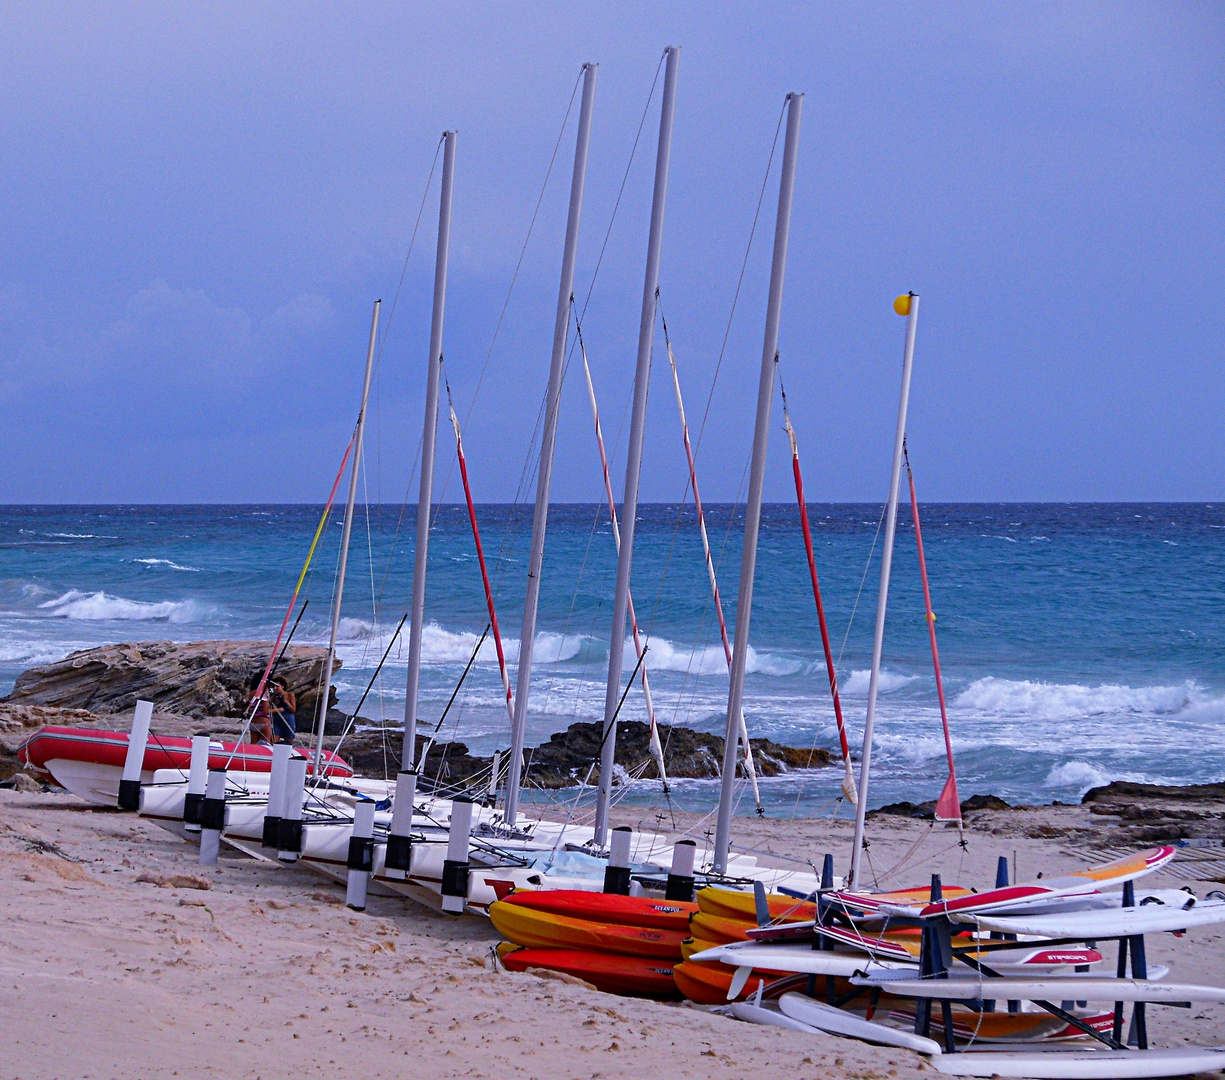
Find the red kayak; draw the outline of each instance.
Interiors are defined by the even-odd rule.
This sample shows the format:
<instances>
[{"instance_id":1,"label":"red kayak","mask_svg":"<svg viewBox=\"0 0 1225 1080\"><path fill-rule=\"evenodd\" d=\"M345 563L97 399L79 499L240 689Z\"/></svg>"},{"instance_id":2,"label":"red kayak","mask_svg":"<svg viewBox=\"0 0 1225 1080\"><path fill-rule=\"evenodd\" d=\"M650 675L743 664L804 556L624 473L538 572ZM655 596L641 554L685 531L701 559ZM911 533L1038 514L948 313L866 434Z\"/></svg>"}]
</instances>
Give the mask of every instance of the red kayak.
<instances>
[{"instance_id":1,"label":"red kayak","mask_svg":"<svg viewBox=\"0 0 1225 1080\"><path fill-rule=\"evenodd\" d=\"M657 998L676 998L680 996L673 981L673 964L645 958L583 949L519 948L505 943L498 947L498 955L503 965L510 971L521 972L536 968L561 972L581 979L608 993Z\"/></svg>"},{"instance_id":2,"label":"red kayak","mask_svg":"<svg viewBox=\"0 0 1225 1080\"><path fill-rule=\"evenodd\" d=\"M19 746L17 753L18 760L44 779L52 779L47 762L61 760L124 768L130 734L123 732L46 725ZM244 743L211 743L209 767L238 772L270 772L272 748L268 745ZM190 763L191 738L162 736L150 732L141 771L181 770L185 779ZM324 751L324 775L346 777L353 775L353 770L345 761L329 751Z\"/></svg>"},{"instance_id":3,"label":"red kayak","mask_svg":"<svg viewBox=\"0 0 1225 1080\"><path fill-rule=\"evenodd\" d=\"M604 923L681 932L688 936L691 915L698 911L698 904L642 897L635 897L576 890L517 890L508 894L502 902L551 914Z\"/></svg>"}]
</instances>

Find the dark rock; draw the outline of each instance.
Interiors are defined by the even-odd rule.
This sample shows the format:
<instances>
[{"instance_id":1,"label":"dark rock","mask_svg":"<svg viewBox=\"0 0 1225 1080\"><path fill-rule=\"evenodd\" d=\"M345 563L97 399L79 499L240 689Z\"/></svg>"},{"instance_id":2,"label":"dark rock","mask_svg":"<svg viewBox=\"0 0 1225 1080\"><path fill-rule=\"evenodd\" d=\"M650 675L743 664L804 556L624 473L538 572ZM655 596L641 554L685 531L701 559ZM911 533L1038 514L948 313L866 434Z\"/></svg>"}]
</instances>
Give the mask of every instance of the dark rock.
<instances>
[{"instance_id":1,"label":"dark rock","mask_svg":"<svg viewBox=\"0 0 1225 1080\"><path fill-rule=\"evenodd\" d=\"M960 803L962 814L982 810L1010 810L1014 808L1001 798L991 795L975 794Z\"/></svg>"},{"instance_id":2,"label":"dark rock","mask_svg":"<svg viewBox=\"0 0 1225 1080\"><path fill-rule=\"evenodd\" d=\"M341 756L350 763L359 775L370 777L394 778L399 770L403 736L402 729L384 727L367 729L348 735L340 747ZM476 774L491 768L491 759L472 756L464 743L436 743L430 749L425 761L424 772L426 781L443 784L464 783ZM427 741L426 736L418 734L414 760L420 760L420 754Z\"/></svg>"},{"instance_id":3,"label":"dark rock","mask_svg":"<svg viewBox=\"0 0 1225 1080\"><path fill-rule=\"evenodd\" d=\"M524 783L539 788L561 788L581 784L598 755L602 734L602 724L579 722L554 735L543 745L525 751ZM669 776L680 778L714 778L720 774L724 741L719 736L661 724L660 731ZM361 775L394 776L398 769L403 729L366 728L346 738L339 751ZM444 783L463 783L491 768L492 758L473 756L464 743L435 743L426 757L425 777ZM782 746L765 739L752 739L759 775L772 776L793 768L825 765L829 762L828 750L811 751ZM626 721L618 724L617 764L633 773L646 763L646 777L656 777L657 770L649 748L649 727L644 722ZM417 760L427 739L418 734L416 752ZM598 775L598 769L591 772L593 783Z\"/></svg>"},{"instance_id":4,"label":"dark rock","mask_svg":"<svg viewBox=\"0 0 1225 1080\"><path fill-rule=\"evenodd\" d=\"M868 816L887 815L907 817L925 820L935 820L936 799L918 804L906 801L886 805L868 812ZM1002 799L993 795L976 794L960 802L960 806L963 816L974 811L989 810L1012 810L1012 806Z\"/></svg>"},{"instance_id":5,"label":"dark rock","mask_svg":"<svg viewBox=\"0 0 1225 1080\"><path fill-rule=\"evenodd\" d=\"M17 678L12 692L2 702L12 705L44 705L110 714L130 712L138 699L151 700L159 711L193 717L236 717L243 714L247 701L247 687L252 676L261 674L268 661L272 643L213 641L192 643L145 642L111 645L77 652L56 663L28 669ZM316 716L325 649L309 646L290 646L277 670L298 698L298 713L303 719Z\"/></svg>"},{"instance_id":6,"label":"dark rock","mask_svg":"<svg viewBox=\"0 0 1225 1080\"><path fill-rule=\"evenodd\" d=\"M934 820L936 802L933 800L925 803L918 804L908 801L903 801L886 805L868 812L867 817L871 818L879 815L907 817L925 820Z\"/></svg>"},{"instance_id":7,"label":"dark rock","mask_svg":"<svg viewBox=\"0 0 1225 1080\"><path fill-rule=\"evenodd\" d=\"M1137 799L1159 799L1185 801L1220 802L1225 800L1225 783L1215 783L1180 786L1158 785L1121 781L1117 781L1090 790L1082 797L1082 804L1119 799L1133 801Z\"/></svg>"},{"instance_id":8,"label":"dark rock","mask_svg":"<svg viewBox=\"0 0 1225 1080\"><path fill-rule=\"evenodd\" d=\"M529 752L524 782L536 787L557 788L581 783L598 756L603 732L603 724L579 722L551 736L548 742ZM660 740L664 749L664 764L670 778L717 778L721 773L724 745L723 737L678 726L659 725ZM758 775L772 776L798 768L818 768L829 765L830 753L824 749L808 750L783 746L766 739L750 739ZM645 766L644 777L656 778L659 773L649 746L650 726L640 721L620 721L617 730L616 764L633 773ZM597 779L597 771L592 771L592 783Z\"/></svg>"}]
</instances>

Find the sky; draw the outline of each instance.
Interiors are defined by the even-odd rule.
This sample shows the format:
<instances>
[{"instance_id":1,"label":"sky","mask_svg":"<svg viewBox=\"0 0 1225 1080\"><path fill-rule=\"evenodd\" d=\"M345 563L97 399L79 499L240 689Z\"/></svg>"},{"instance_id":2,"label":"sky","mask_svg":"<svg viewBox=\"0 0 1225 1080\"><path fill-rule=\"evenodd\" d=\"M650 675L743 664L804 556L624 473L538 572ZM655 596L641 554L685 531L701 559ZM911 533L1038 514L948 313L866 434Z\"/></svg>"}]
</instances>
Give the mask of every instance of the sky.
<instances>
[{"instance_id":1,"label":"sky","mask_svg":"<svg viewBox=\"0 0 1225 1080\"><path fill-rule=\"evenodd\" d=\"M945 501L1220 500L1225 486L1225 7L1217 3L564 4L7 3L0 15L0 502L323 502L356 417L372 302L384 301L362 492L371 501L413 501L422 428L438 194L435 153L444 128L459 132L444 352L477 502L509 501L533 491L534 431L547 375L578 104L568 111L583 61L600 63L576 283L587 346L620 492L641 301L659 101L651 92L664 46L682 46L660 292L698 452L704 500L743 498L761 351L781 144L766 175L785 94L806 94L779 355L811 501L881 501L887 490L905 328L890 302L907 289L922 295L908 436L921 499ZM669 369L657 334L642 487L644 501L679 500L687 477ZM581 368L573 366L564 387L553 500L599 501L603 488ZM793 497L777 400L765 497ZM436 497L460 499L450 429L441 426Z\"/></svg>"}]
</instances>

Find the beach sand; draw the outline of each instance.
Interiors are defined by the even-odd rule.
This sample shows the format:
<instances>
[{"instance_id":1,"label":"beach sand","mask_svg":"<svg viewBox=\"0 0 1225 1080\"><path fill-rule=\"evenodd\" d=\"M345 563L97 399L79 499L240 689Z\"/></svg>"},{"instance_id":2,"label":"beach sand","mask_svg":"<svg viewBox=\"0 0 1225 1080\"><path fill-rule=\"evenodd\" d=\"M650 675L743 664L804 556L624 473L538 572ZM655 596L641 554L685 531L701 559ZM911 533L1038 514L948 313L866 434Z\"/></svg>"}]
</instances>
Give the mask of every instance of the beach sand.
<instances>
[{"instance_id":1,"label":"beach sand","mask_svg":"<svg viewBox=\"0 0 1225 1080\"><path fill-rule=\"evenodd\" d=\"M217 868L198 868L194 848L141 818L89 807L67 794L0 792L0 1011L5 1035L0 1073L22 1080L72 1078L380 1076L525 1078L666 1077L738 1078L773 1073L789 1078L933 1076L935 1070L908 1052L738 1023L694 1007L613 997L559 979L494 971L489 953L498 936L483 918L446 918L401 900L374 898L362 915L345 908L342 889L306 871L224 854ZM1021 878L1076 869L1087 861L1050 833L1072 830L1082 847L1106 827L1080 806L975 814L961 849L957 832L906 819L877 817L871 824L871 866L881 875L921 840L895 883L922 883L937 868L947 884L992 885L997 855L1015 856ZM814 860L833 850L843 873L850 834L848 822L736 820L738 845ZM1225 979L1225 930L1209 927L1149 939L1149 962L1169 964L1178 981L1218 983ZM1225 1005L1186 1009L1149 1007L1152 1045L1225 1044ZM1188 884L1201 896L1216 883L1147 878L1164 887Z\"/></svg>"}]
</instances>

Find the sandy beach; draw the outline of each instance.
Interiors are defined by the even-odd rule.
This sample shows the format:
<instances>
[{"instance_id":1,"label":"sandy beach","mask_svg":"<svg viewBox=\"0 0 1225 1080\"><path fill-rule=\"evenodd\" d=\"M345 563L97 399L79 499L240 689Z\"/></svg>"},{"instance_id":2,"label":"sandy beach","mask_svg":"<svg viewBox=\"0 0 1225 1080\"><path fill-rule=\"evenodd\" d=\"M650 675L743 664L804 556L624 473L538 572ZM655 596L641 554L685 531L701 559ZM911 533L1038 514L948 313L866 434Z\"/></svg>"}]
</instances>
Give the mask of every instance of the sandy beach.
<instances>
[{"instance_id":1,"label":"sandy beach","mask_svg":"<svg viewBox=\"0 0 1225 1080\"><path fill-rule=\"evenodd\" d=\"M495 971L489 955L498 935L480 918L449 919L400 900L375 898L362 915L345 908L342 889L310 874L225 853L216 869L196 866L195 849L141 818L93 808L65 794L0 791L0 849L7 869L0 879L0 1008L6 1033L5 1074L16 1078L271 1077L405 1074L424 1077L735 1077L772 1072L788 1077L910 1077L935 1071L910 1053L742 1024L692 1006L615 998L563 980ZM905 819L876 818L871 829L871 863L879 876L911 852L898 880L923 881L933 869L967 884L990 885L998 855L1015 858L1021 877L1072 869L1086 862L1075 851L1088 842L1107 843L1109 826L1082 806L974 814L962 849L956 832ZM845 858L850 824L815 820L736 821L740 846L816 859L827 849ZM1225 967L1225 931L1206 928L1150 938L1149 961L1168 964L1180 982L1219 982ZM1150 1038L1159 1046L1225 1043L1225 1007L1150 1008ZM1188 885L1201 895L1218 884L1163 876L1148 880L1166 887Z\"/></svg>"}]
</instances>

